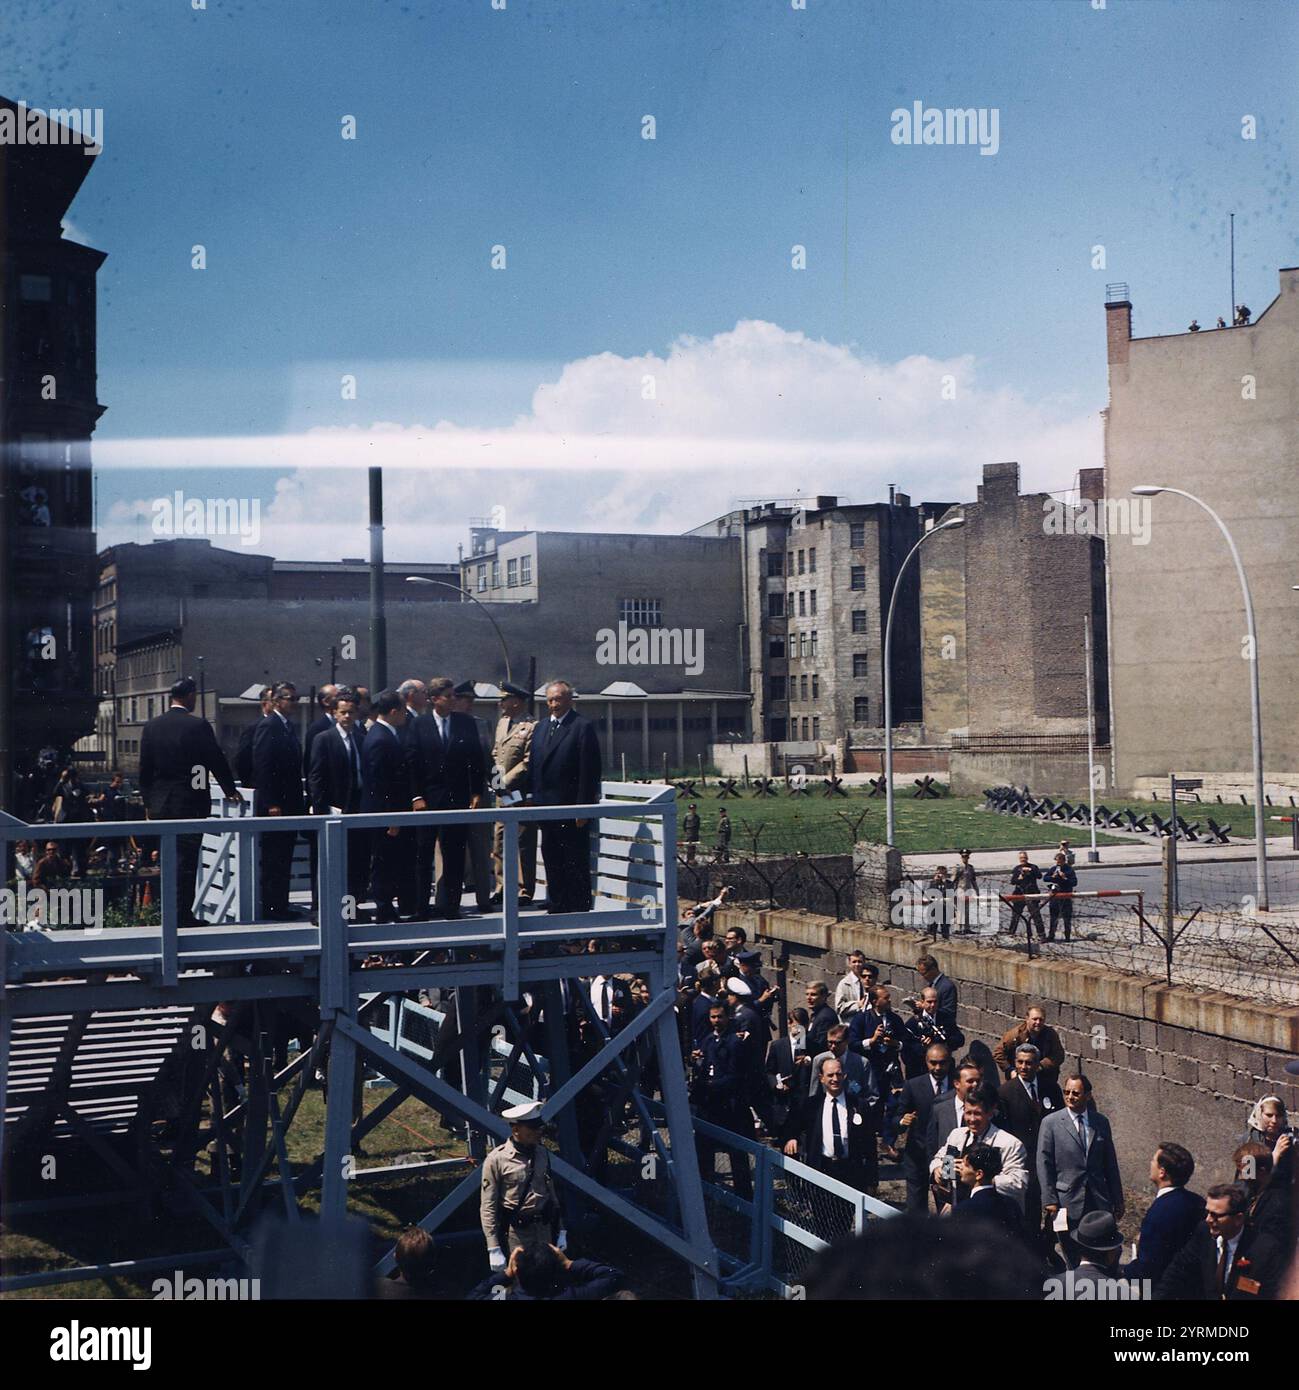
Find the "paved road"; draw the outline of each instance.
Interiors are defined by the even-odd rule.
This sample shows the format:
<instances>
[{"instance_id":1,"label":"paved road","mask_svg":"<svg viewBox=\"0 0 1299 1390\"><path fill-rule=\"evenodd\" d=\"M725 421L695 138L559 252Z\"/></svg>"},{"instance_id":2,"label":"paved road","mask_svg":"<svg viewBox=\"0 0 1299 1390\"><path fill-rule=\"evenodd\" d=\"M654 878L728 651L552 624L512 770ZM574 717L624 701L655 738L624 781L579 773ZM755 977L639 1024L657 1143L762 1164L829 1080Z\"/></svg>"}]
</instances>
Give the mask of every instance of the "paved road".
<instances>
[{"instance_id":1,"label":"paved road","mask_svg":"<svg viewBox=\"0 0 1299 1390\"><path fill-rule=\"evenodd\" d=\"M1255 863L1251 860L1182 866L1179 875L1181 899L1184 905L1193 905L1201 901L1223 908L1255 894ZM1163 885L1162 867L1155 865L1122 866L1102 863L1098 865L1077 864L1080 891L1105 887L1144 891L1150 908L1157 908L1162 901ZM1299 861L1291 859L1269 864L1269 896L1272 910L1299 911Z\"/></svg>"}]
</instances>

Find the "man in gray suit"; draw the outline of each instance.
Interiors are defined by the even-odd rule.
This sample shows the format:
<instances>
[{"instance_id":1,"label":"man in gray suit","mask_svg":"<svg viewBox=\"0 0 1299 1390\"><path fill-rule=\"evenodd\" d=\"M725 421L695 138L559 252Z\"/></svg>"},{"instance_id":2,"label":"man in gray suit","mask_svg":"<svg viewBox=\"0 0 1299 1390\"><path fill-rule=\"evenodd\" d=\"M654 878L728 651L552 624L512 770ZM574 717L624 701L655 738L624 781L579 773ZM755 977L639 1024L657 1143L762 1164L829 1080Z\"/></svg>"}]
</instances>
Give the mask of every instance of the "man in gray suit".
<instances>
[{"instance_id":1,"label":"man in gray suit","mask_svg":"<svg viewBox=\"0 0 1299 1390\"><path fill-rule=\"evenodd\" d=\"M1091 1083L1081 1072L1065 1078L1062 1088L1065 1108L1048 1115L1043 1121L1038 1135L1037 1170L1045 1216L1053 1226L1060 1211L1066 1212L1067 1229L1059 1232L1061 1249L1070 1268L1077 1265L1080 1253L1073 1238L1084 1216L1092 1212L1109 1212L1117 1222L1123 1217L1124 1201L1118 1162L1109 1121L1093 1107Z\"/></svg>"}]
</instances>

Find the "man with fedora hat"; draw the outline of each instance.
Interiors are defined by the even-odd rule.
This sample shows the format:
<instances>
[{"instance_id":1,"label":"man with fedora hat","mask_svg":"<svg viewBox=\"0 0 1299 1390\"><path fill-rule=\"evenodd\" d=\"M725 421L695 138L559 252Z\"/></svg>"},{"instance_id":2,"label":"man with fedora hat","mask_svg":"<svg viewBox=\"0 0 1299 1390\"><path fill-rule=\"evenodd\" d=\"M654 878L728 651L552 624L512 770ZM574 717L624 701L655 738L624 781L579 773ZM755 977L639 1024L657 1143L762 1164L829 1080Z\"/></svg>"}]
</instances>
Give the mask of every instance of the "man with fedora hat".
<instances>
[{"instance_id":1,"label":"man with fedora hat","mask_svg":"<svg viewBox=\"0 0 1299 1390\"><path fill-rule=\"evenodd\" d=\"M1074 1231L1072 1239L1080 1258L1078 1264L1068 1273L1075 1291L1073 1297L1081 1297L1076 1291L1083 1284L1092 1285L1099 1297L1098 1286L1117 1278L1120 1258L1123 1248L1123 1239L1113 1213L1109 1211L1095 1210L1083 1215Z\"/></svg>"},{"instance_id":2,"label":"man with fedora hat","mask_svg":"<svg viewBox=\"0 0 1299 1390\"><path fill-rule=\"evenodd\" d=\"M501 695L492 756L492 787L501 806L520 805L527 799L530 774L530 752L536 722L528 712L530 692L507 679L500 684ZM532 902L535 893L536 877L537 822L522 822L519 834L519 868L521 883L520 902ZM504 826L498 822L494 829L492 856L497 887L491 902L498 904L503 901L504 876L503 865Z\"/></svg>"},{"instance_id":3,"label":"man with fedora hat","mask_svg":"<svg viewBox=\"0 0 1299 1390\"><path fill-rule=\"evenodd\" d=\"M567 1248L567 1233L562 1229L560 1208L551 1168L549 1152L542 1143L542 1102L523 1103L502 1111L502 1117L510 1122L511 1137L489 1152L482 1167L480 1220L493 1273L505 1269L508 1253L521 1245L547 1247L553 1242L561 1251Z\"/></svg>"}]
</instances>

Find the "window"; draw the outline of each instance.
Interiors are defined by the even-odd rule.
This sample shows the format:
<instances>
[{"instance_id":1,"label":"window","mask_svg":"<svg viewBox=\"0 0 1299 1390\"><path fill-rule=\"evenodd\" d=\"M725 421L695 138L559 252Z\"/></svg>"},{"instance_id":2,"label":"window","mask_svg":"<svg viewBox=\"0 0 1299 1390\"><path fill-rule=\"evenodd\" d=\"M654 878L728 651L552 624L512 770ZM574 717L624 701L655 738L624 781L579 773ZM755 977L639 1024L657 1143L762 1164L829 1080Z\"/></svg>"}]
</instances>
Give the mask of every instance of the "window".
<instances>
[{"instance_id":1,"label":"window","mask_svg":"<svg viewBox=\"0 0 1299 1390\"><path fill-rule=\"evenodd\" d=\"M867 631L867 614L865 610L853 610L851 618L851 631L855 634L865 634Z\"/></svg>"},{"instance_id":2,"label":"window","mask_svg":"<svg viewBox=\"0 0 1299 1390\"><path fill-rule=\"evenodd\" d=\"M795 575L795 553L791 551L787 553L786 575L791 576Z\"/></svg>"},{"instance_id":3,"label":"window","mask_svg":"<svg viewBox=\"0 0 1299 1390\"><path fill-rule=\"evenodd\" d=\"M779 618L784 616L784 594L779 592L768 594L768 616L772 618Z\"/></svg>"},{"instance_id":4,"label":"window","mask_svg":"<svg viewBox=\"0 0 1299 1390\"><path fill-rule=\"evenodd\" d=\"M23 301L49 303L52 299L52 284L51 277L43 275L21 275L20 280L20 296Z\"/></svg>"},{"instance_id":5,"label":"window","mask_svg":"<svg viewBox=\"0 0 1299 1390\"><path fill-rule=\"evenodd\" d=\"M854 722L858 724L869 723L869 697L856 696L853 703L853 712Z\"/></svg>"},{"instance_id":6,"label":"window","mask_svg":"<svg viewBox=\"0 0 1299 1390\"><path fill-rule=\"evenodd\" d=\"M523 555L520 559L520 585L529 585L532 580L532 557L529 555Z\"/></svg>"},{"instance_id":7,"label":"window","mask_svg":"<svg viewBox=\"0 0 1299 1390\"><path fill-rule=\"evenodd\" d=\"M799 655L800 659L804 659L808 656L809 650L809 634L805 632L799 634Z\"/></svg>"},{"instance_id":8,"label":"window","mask_svg":"<svg viewBox=\"0 0 1299 1390\"><path fill-rule=\"evenodd\" d=\"M782 675L771 675L769 679L769 698L774 701L786 699L786 678Z\"/></svg>"},{"instance_id":9,"label":"window","mask_svg":"<svg viewBox=\"0 0 1299 1390\"><path fill-rule=\"evenodd\" d=\"M491 585L492 589L499 588L501 584L500 575L500 563L498 558L491 561Z\"/></svg>"},{"instance_id":10,"label":"window","mask_svg":"<svg viewBox=\"0 0 1299 1390\"><path fill-rule=\"evenodd\" d=\"M798 593L798 615L801 617L806 616L806 592L800 590Z\"/></svg>"},{"instance_id":11,"label":"window","mask_svg":"<svg viewBox=\"0 0 1299 1390\"><path fill-rule=\"evenodd\" d=\"M769 657L774 658L785 658L786 650L785 640L779 637L770 639L769 646Z\"/></svg>"},{"instance_id":12,"label":"window","mask_svg":"<svg viewBox=\"0 0 1299 1390\"><path fill-rule=\"evenodd\" d=\"M850 524L850 546L853 548L859 548L865 546L865 523L861 522L854 522Z\"/></svg>"},{"instance_id":13,"label":"window","mask_svg":"<svg viewBox=\"0 0 1299 1390\"><path fill-rule=\"evenodd\" d=\"M819 674L813 674L811 680L811 693L814 700L819 699Z\"/></svg>"},{"instance_id":14,"label":"window","mask_svg":"<svg viewBox=\"0 0 1299 1390\"><path fill-rule=\"evenodd\" d=\"M818 637L817 630L812 630L810 634L810 656L814 659L817 655L817 643Z\"/></svg>"},{"instance_id":15,"label":"window","mask_svg":"<svg viewBox=\"0 0 1299 1390\"><path fill-rule=\"evenodd\" d=\"M809 613L814 617L817 613L817 592L815 589L810 591Z\"/></svg>"},{"instance_id":16,"label":"window","mask_svg":"<svg viewBox=\"0 0 1299 1390\"><path fill-rule=\"evenodd\" d=\"M638 598L636 599L620 599L619 604L619 620L626 623L629 628L647 628L660 626L662 621L662 603L661 599Z\"/></svg>"},{"instance_id":17,"label":"window","mask_svg":"<svg viewBox=\"0 0 1299 1390\"><path fill-rule=\"evenodd\" d=\"M803 674L800 678L800 699L805 703L809 697L809 682L807 674Z\"/></svg>"},{"instance_id":18,"label":"window","mask_svg":"<svg viewBox=\"0 0 1299 1390\"><path fill-rule=\"evenodd\" d=\"M806 571L805 560L805 551L800 549L797 553L798 565L798 573L803 575Z\"/></svg>"},{"instance_id":19,"label":"window","mask_svg":"<svg viewBox=\"0 0 1299 1390\"><path fill-rule=\"evenodd\" d=\"M820 736L820 720L819 716L813 716L812 721L812 732L811 736L813 740L819 740Z\"/></svg>"},{"instance_id":20,"label":"window","mask_svg":"<svg viewBox=\"0 0 1299 1390\"><path fill-rule=\"evenodd\" d=\"M866 653L857 652L853 654L852 661L853 676L860 678L868 675L868 657Z\"/></svg>"},{"instance_id":21,"label":"window","mask_svg":"<svg viewBox=\"0 0 1299 1390\"><path fill-rule=\"evenodd\" d=\"M768 577L782 577L784 572L784 557L782 552L770 551L767 557L768 562L767 569Z\"/></svg>"},{"instance_id":22,"label":"window","mask_svg":"<svg viewBox=\"0 0 1299 1390\"><path fill-rule=\"evenodd\" d=\"M853 591L864 591L866 588L866 570L865 566L851 566L850 586Z\"/></svg>"},{"instance_id":23,"label":"window","mask_svg":"<svg viewBox=\"0 0 1299 1390\"><path fill-rule=\"evenodd\" d=\"M808 739L809 723L808 719L805 715L802 719L802 737L805 742Z\"/></svg>"},{"instance_id":24,"label":"window","mask_svg":"<svg viewBox=\"0 0 1299 1390\"><path fill-rule=\"evenodd\" d=\"M816 573L817 568L816 561L816 548L813 547L808 550L808 568L810 573Z\"/></svg>"},{"instance_id":25,"label":"window","mask_svg":"<svg viewBox=\"0 0 1299 1390\"><path fill-rule=\"evenodd\" d=\"M518 587L518 562L517 558L512 558L507 560L507 587Z\"/></svg>"}]
</instances>

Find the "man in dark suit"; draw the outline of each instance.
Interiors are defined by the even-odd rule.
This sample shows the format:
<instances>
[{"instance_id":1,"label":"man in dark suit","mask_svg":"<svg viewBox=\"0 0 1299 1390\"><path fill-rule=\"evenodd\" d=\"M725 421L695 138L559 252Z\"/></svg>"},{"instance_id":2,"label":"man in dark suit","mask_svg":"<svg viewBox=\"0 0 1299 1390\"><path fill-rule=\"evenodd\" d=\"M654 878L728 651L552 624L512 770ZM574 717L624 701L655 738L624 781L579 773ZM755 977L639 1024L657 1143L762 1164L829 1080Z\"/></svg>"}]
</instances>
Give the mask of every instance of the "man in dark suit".
<instances>
[{"instance_id":1,"label":"man in dark suit","mask_svg":"<svg viewBox=\"0 0 1299 1390\"><path fill-rule=\"evenodd\" d=\"M953 1094L951 1052L944 1043L932 1043L925 1052L925 1072L911 1078L905 1083L898 1105L899 1132L906 1137L902 1160L907 1189L906 1210L923 1213L927 1208L929 1185L928 1170L934 1154L928 1147L930 1123L935 1106ZM958 1123L953 1111L953 1122L946 1133Z\"/></svg>"},{"instance_id":2,"label":"man in dark suit","mask_svg":"<svg viewBox=\"0 0 1299 1390\"><path fill-rule=\"evenodd\" d=\"M274 684L272 713L257 724L253 740L254 808L257 816L301 816L307 812L301 772L301 748L291 717L297 705L297 689L291 682L281 682ZM262 834L260 843L262 915L271 920L293 920L295 915L289 904L290 883L297 832Z\"/></svg>"},{"instance_id":3,"label":"man in dark suit","mask_svg":"<svg viewBox=\"0 0 1299 1390\"><path fill-rule=\"evenodd\" d=\"M194 716L197 688L193 678L185 677L171 686L169 710L147 723L140 738L139 786L149 820L206 818L212 811L208 777L214 777L229 800L244 801L208 721ZM193 910L201 836L178 836L177 855L177 906L180 927L199 926Z\"/></svg>"},{"instance_id":4,"label":"man in dark suit","mask_svg":"<svg viewBox=\"0 0 1299 1390\"><path fill-rule=\"evenodd\" d=\"M1194 1158L1182 1145L1161 1142L1151 1159L1150 1178L1156 1187L1156 1194L1143 1220L1139 1236L1137 1257L1122 1269L1123 1276L1129 1278L1147 1278L1158 1284L1174 1258L1204 1223L1205 1200L1200 1196L1188 1190L1186 1186L1194 1172Z\"/></svg>"},{"instance_id":5,"label":"man in dark suit","mask_svg":"<svg viewBox=\"0 0 1299 1390\"><path fill-rule=\"evenodd\" d=\"M752 1138L752 1123L744 1097L743 1043L733 1031L726 1006L715 1000L709 1008L709 1030L692 1052L692 1076L690 1095L699 1117L709 1124ZM747 1153L731 1150L732 1183L737 1195L749 1199L752 1195L752 1176ZM706 1182L715 1181L715 1161L717 1149L725 1146L696 1130L696 1148L701 1174Z\"/></svg>"},{"instance_id":6,"label":"man in dark suit","mask_svg":"<svg viewBox=\"0 0 1299 1390\"><path fill-rule=\"evenodd\" d=\"M303 739L303 778L308 780L310 773L312 752L316 738L331 727L334 721L334 707L340 688L332 683L319 688L317 699L321 712L309 725Z\"/></svg>"},{"instance_id":7,"label":"man in dark suit","mask_svg":"<svg viewBox=\"0 0 1299 1390\"><path fill-rule=\"evenodd\" d=\"M1001 1127L1021 1141L1025 1148L1029 1172L1029 1180L1025 1200L1026 1234L1036 1242L1041 1232L1042 1199L1036 1164L1038 1137L1042 1122L1050 1114L1064 1109L1063 1098L1056 1080L1041 1071L1041 1053L1032 1043L1020 1043L1013 1056L1015 1074L998 1089Z\"/></svg>"},{"instance_id":8,"label":"man in dark suit","mask_svg":"<svg viewBox=\"0 0 1299 1390\"><path fill-rule=\"evenodd\" d=\"M594 725L573 710L573 687L566 680L552 681L545 690L549 717L539 721L534 731L530 757L531 799L536 806L583 805L600 802L602 793L601 753ZM542 855L547 877L547 906L549 912L582 912L591 910L590 824L585 817L571 820L549 820L541 822Z\"/></svg>"},{"instance_id":9,"label":"man in dark suit","mask_svg":"<svg viewBox=\"0 0 1299 1390\"><path fill-rule=\"evenodd\" d=\"M1158 1300L1262 1301L1274 1298L1290 1254L1271 1233L1245 1225L1249 1199L1247 1190L1239 1184L1222 1184L1210 1188L1206 1195L1204 1221L1172 1260L1154 1292Z\"/></svg>"},{"instance_id":10,"label":"man in dark suit","mask_svg":"<svg viewBox=\"0 0 1299 1390\"><path fill-rule=\"evenodd\" d=\"M1023 1224L1018 1202L996 1189L995 1180L1002 1172L1002 1157L998 1149L989 1144L975 1144L959 1156L956 1166L956 1178L962 1190L961 1199L953 1206L952 1220L987 1220L1002 1227L1008 1232L1017 1236L1022 1234Z\"/></svg>"},{"instance_id":11,"label":"man in dark suit","mask_svg":"<svg viewBox=\"0 0 1299 1390\"><path fill-rule=\"evenodd\" d=\"M916 968L925 985L933 988L937 995L936 1020L943 1028L955 1030L958 1010L958 995L956 986L941 970L935 957L926 953L918 959Z\"/></svg>"},{"instance_id":12,"label":"man in dark suit","mask_svg":"<svg viewBox=\"0 0 1299 1390\"><path fill-rule=\"evenodd\" d=\"M828 1032L838 1021L838 1017L830 1004L827 984L823 982L814 982L806 986L806 1004L809 1016L807 1050L814 1057L828 1049Z\"/></svg>"},{"instance_id":13,"label":"man in dark suit","mask_svg":"<svg viewBox=\"0 0 1299 1390\"><path fill-rule=\"evenodd\" d=\"M254 782L252 755L253 740L260 720L270 715L273 707L272 686L264 686L259 691L260 715L244 728L240 735L234 766L234 770L240 784L251 787Z\"/></svg>"},{"instance_id":14,"label":"man in dark suit","mask_svg":"<svg viewBox=\"0 0 1299 1390\"><path fill-rule=\"evenodd\" d=\"M361 746L361 810L362 814L407 813L410 807L410 777L401 733L407 718L406 706L396 690L385 689L376 696L372 705L374 722ZM396 921L398 900L413 871L414 840L410 831L395 824L370 831L372 876L371 885L377 923Z\"/></svg>"},{"instance_id":15,"label":"man in dark suit","mask_svg":"<svg viewBox=\"0 0 1299 1390\"><path fill-rule=\"evenodd\" d=\"M357 702L353 691L344 687L337 690L332 701L331 725L320 732L312 747L308 783L312 812L319 815L356 814L361 810L363 787L362 751L365 734L356 725ZM347 893L350 898L353 914L364 896L368 877L370 836L365 831L353 831L347 835Z\"/></svg>"},{"instance_id":16,"label":"man in dark suit","mask_svg":"<svg viewBox=\"0 0 1299 1390\"><path fill-rule=\"evenodd\" d=\"M792 1009L788 1018L788 1031L785 1036L776 1038L768 1045L765 1068L771 1090L770 1100L772 1119L776 1132L783 1130L793 1107L800 1102L809 1089L811 1055L806 1051L808 1014L805 1008Z\"/></svg>"},{"instance_id":17,"label":"man in dark suit","mask_svg":"<svg viewBox=\"0 0 1299 1390\"><path fill-rule=\"evenodd\" d=\"M454 684L449 677L436 677L426 685L432 712L413 721L407 740L413 811L478 809L486 781L486 767L478 731L471 717L453 711ZM441 874L437 883L433 916L446 919L459 918L462 897L468 826L461 824L424 827L425 846L430 838L436 841L441 850ZM427 899L413 904L414 913L428 914Z\"/></svg>"},{"instance_id":18,"label":"man in dark suit","mask_svg":"<svg viewBox=\"0 0 1299 1390\"><path fill-rule=\"evenodd\" d=\"M982 1071L977 1063L964 1061L957 1068L951 1089L935 1099L931 1107L924 1145L930 1165L952 1130L964 1124L964 1102L966 1097L982 1084ZM945 1203L939 1204L936 1198L936 1206L940 1211Z\"/></svg>"},{"instance_id":19,"label":"man in dark suit","mask_svg":"<svg viewBox=\"0 0 1299 1390\"><path fill-rule=\"evenodd\" d=\"M822 1059L818 1079L821 1087L817 1095L803 1098L797 1109L792 1109L786 1123L784 1151L787 1156L797 1157L822 1172L862 1191L872 1192L878 1184L877 1129L870 1109L848 1093L842 1063L832 1056Z\"/></svg>"},{"instance_id":20,"label":"man in dark suit","mask_svg":"<svg viewBox=\"0 0 1299 1390\"><path fill-rule=\"evenodd\" d=\"M495 885L492 852L493 825L483 822L466 829L467 866L468 876L472 881L478 910L485 913L492 908ZM470 719L478 732L483 754L485 777L490 778L493 767L494 736L488 722L474 713L477 698L474 680L467 679L454 686L452 709ZM482 805L491 806L493 802L489 785L483 793Z\"/></svg>"}]
</instances>

